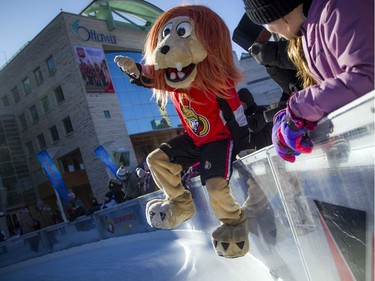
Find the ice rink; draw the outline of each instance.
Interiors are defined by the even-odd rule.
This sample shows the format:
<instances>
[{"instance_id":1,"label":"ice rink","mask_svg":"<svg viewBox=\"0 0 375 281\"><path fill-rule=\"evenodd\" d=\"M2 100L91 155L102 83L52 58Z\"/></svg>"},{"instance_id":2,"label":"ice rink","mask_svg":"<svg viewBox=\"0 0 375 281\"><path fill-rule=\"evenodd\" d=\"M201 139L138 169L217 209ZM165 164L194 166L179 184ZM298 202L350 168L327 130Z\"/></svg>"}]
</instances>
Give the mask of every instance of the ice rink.
<instances>
[{"instance_id":1,"label":"ice rink","mask_svg":"<svg viewBox=\"0 0 375 281\"><path fill-rule=\"evenodd\" d=\"M186 230L176 230L174 231L161 231L108 239L60 251L4 268L0 270L0 280L5 281L57 281L61 280L88 281L116 280L127 281L175 281L184 280L205 281L209 280L218 281L240 281L244 280L271 281L275 280L264 265L250 254L236 259L228 259L217 256L212 247L209 235L202 232Z\"/></svg>"}]
</instances>

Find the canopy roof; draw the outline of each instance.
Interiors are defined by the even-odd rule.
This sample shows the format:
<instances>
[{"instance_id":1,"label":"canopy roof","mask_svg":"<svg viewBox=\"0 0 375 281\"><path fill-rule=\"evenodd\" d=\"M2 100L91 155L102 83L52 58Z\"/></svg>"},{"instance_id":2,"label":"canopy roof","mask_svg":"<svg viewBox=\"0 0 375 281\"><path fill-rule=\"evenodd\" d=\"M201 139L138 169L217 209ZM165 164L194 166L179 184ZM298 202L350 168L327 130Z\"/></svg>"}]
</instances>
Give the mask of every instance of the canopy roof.
<instances>
[{"instance_id":1,"label":"canopy roof","mask_svg":"<svg viewBox=\"0 0 375 281\"><path fill-rule=\"evenodd\" d=\"M154 5L142 0L93 0L88 6L81 11L80 15L91 17L106 21L109 30L113 30L118 26L128 27L137 29L148 30L153 24L163 11Z\"/></svg>"}]
</instances>

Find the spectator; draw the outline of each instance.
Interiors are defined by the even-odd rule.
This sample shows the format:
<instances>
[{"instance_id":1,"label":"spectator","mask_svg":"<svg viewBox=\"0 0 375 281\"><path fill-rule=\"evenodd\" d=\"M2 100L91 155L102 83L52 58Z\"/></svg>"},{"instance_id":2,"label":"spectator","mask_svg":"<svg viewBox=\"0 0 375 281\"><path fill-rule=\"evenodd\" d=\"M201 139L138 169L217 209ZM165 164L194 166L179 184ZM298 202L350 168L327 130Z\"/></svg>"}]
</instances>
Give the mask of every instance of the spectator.
<instances>
[{"instance_id":1,"label":"spectator","mask_svg":"<svg viewBox=\"0 0 375 281\"><path fill-rule=\"evenodd\" d=\"M20 224L20 226L21 232L20 230L21 235L29 233L35 231L35 229L34 220L30 214L28 209L26 208L25 208L21 210L20 211L18 214L18 220Z\"/></svg>"},{"instance_id":2,"label":"spectator","mask_svg":"<svg viewBox=\"0 0 375 281\"><path fill-rule=\"evenodd\" d=\"M252 22L249 17L245 13L235 30L234 29L232 40L238 44L251 54L259 64L264 66L267 72L270 76L280 87L283 91L276 109L268 110L264 112L265 118L267 122L272 122L273 116L276 112L284 108L289 97L296 89L300 89L301 87L300 79L298 77L296 68L294 64L290 59L287 52L288 42L287 40L276 38L278 36L273 36L274 41L268 41L272 34L263 27Z\"/></svg>"},{"instance_id":3,"label":"spectator","mask_svg":"<svg viewBox=\"0 0 375 281\"><path fill-rule=\"evenodd\" d=\"M123 190L123 187L120 180L116 179L110 179L108 186L109 190L113 193L115 201L119 204L125 201L125 198L126 196Z\"/></svg>"},{"instance_id":4,"label":"spectator","mask_svg":"<svg viewBox=\"0 0 375 281\"><path fill-rule=\"evenodd\" d=\"M24 234L30 233L36 230L34 220L30 214L28 209L24 208L19 212L18 217L21 229L21 235L26 235ZM29 244L32 251L37 252L38 252L39 248L39 237L37 236L33 236L28 238L27 239L26 237L25 242Z\"/></svg>"},{"instance_id":5,"label":"spectator","mask_svg":"<svg viewBox=\"0 0 375 281\"><path fill-rule=\"evenodd\" d=\"M199 176L200 173L199 168L200 166L200 162L197 162L191 166L186 170L181 172L181 181L185 189L189 190L190 192L191 184L191 179L195 178L195 177Z\"/></svg>"},{"instance_id":6,"label":"spectator","mask_svg":"<svg viewBox=\"0 0 375 281\"><path fill-rule=\"evenodd\" d=\"M329 0L244 0L246 11L251 20L260 25L264 24L267 30L277 34L290 41L288 52L293 62L296 66L303 80L304 89L294 92L287 102L287 109L275 116L273 142L277 153L284 159L291 162L301 153L308 153L312 151L313 145L306 132L315 129L317 121L326 115L374 89L374 2L370 0L364 0L359 3L347 0L338 1Z\"/></svg>"},{"instance_id":7,"label":"spectator","mask_svg":"<svg viewBox=\"0 0 375 281\"><path fill-rule=\"evenodd\" d=\"M69 218L70 221L74 221L77 217L83 216L85 214L85 210L82 202L80 199L76 197L75 193L71 192L69 193L68 194L68 199L70 204L68 208L68 212Z\"/></svg>"},{"instance_id":8,"label":"spectator","mask_svg":"<svg viewBox=\"0 0 375 281\"><path fill-rule=\"evenodd\" d=\"M117 170L117 175L120 180L122 180L125 192L126 197L125 198L126 200L130 200L136 198L141 195L141 191L140 187L138 183L139 182L138 178L135 174L128 171L122 166Z\"/></svg>"},{"instance_id":9,"label":"spectator","mask_svg":"<svg viewBox=\"0 0 375 281\"><path fill-rule=\"evenodd\" d=\"M139 180L138 181L141 191L142 195L150 193L155 191L158 190L158 189L153 179L153 178L146 161L143 161L135 170Z\"/></svg>"},{"instance_id":10,"label":"spectator","mask_svg":"<svg viewBox=\"0 0 375 281\"><path fill-rule=\"evenodd\" d=\"M115 205L117 205L117 203L112 192L110 191L106 193L105 196L103 206L102 204L101 209L105 209L111 207Z\"/></svg>"},{"instance_id":11,"label":"spectator","mask_svg":"<svg viewBox=\"0 0 375 281\"><path fill-rule=\"evenodd\" d=\"M63 219L61 214L59 210L57 209L56 208L52 215L52 219L54 224L58 224L63 222Z\"/></svg>"},{"instance_id":12,"label":"spectator","mask_svg":"<svg viewBox=\"0 0 375 281\"><path fill-rule=\"evenodd\" d=\"M103 204L101 204L97 201L96 197L92 197L91 202L91 204L89 208L86 212L86 214L87 216L92 214L97 211L101 209L102 205Z\"/></svg>"},{"instance_id":13,"label":"spectator","mask_svg":"<svg viewBox=\"0 0 375 281\"><path fill-rule=\"evenodd\" d=\"M250 91L245 88L241 88L238 92L239 97L244 108L244 112L247 118L248 124L251 132L250 135L250 149L254 149L257 150L272 144L272 123L267 123L264 117L264 113L267 109L266 107L257 105Z\"/></svg>"}]
</instances>

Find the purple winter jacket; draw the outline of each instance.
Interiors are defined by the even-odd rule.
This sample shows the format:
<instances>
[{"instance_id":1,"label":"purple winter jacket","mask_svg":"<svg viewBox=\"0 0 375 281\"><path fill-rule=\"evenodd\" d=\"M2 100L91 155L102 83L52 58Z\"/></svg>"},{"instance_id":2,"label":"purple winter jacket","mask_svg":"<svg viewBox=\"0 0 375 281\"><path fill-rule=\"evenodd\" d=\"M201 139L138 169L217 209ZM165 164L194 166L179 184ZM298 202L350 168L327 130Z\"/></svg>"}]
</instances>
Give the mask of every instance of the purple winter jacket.
<instances>
[{"instance_id":1,"label":"purple winter jacket","mask_svg":"<svg viewBox=\"0 0 375 281\"><path fill-rule=\"evenodd\" d=\"M374 89L374 0L355 1L351 0L313 0L306 19L301 28L304 52L309 66L319 84L306 88L295 93L289 100L289 105L293 113L298 117L311 121L317 121L326 115Z\"/></svg>"}]
</instances>

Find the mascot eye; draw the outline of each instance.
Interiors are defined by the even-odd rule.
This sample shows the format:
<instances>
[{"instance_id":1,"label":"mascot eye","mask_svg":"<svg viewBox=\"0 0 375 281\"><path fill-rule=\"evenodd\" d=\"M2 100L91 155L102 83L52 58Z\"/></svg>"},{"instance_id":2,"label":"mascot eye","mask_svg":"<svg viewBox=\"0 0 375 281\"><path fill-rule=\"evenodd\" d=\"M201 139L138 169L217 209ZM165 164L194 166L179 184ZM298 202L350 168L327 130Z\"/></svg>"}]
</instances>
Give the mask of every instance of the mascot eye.
<instances>
[{"instance_id":1,"label":"mascot eye","mask_svg":"<svg viewBox=\"0 0 375 281\"><path fill-rule=\"evenodd\" d=\"M162 37L164 38L170 34L172 27L172 23L168 23L170 24L167 24L164 28L162 32Z\"/></svg>"},{"instance_id":2,"label":"mascot eye","mask_svg":"<svg viewBox=\"0 0 375 281\"><path fill-rule=\"evenodd\" d=\"M183 38L186 38L190 36L192 32L192 25L188 22L182 22L177 26L176 31L179 36Z\"/></svg>"}]
</instances>

